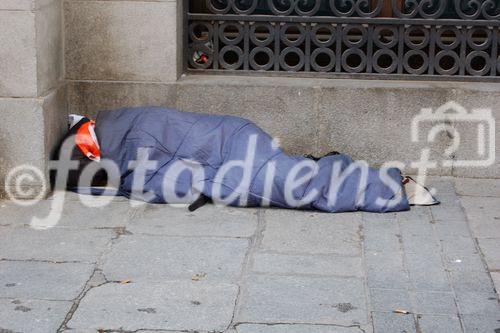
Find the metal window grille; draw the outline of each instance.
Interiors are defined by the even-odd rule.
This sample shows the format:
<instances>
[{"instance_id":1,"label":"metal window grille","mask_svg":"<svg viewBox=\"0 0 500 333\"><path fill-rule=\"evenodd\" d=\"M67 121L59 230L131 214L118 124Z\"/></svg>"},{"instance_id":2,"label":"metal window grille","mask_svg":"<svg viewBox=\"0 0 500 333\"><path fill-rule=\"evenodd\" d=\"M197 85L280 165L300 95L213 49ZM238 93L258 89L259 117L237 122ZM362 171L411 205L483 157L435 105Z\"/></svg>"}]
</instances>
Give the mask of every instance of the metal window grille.
<instances>
[{"instance_id":1,"label":"metal window grille","mask_svg":"<svg viewBox=\"0 0 500 333\"><path fill-rule=\"evenodd\" d=\"M185 59L187 72L244 74L260 73L264 74L321 77L356 77L410 79L437 79L499 81L500 65L500 0L189 0L186 12L186 28Z\"/></svg>"}]
</instances>

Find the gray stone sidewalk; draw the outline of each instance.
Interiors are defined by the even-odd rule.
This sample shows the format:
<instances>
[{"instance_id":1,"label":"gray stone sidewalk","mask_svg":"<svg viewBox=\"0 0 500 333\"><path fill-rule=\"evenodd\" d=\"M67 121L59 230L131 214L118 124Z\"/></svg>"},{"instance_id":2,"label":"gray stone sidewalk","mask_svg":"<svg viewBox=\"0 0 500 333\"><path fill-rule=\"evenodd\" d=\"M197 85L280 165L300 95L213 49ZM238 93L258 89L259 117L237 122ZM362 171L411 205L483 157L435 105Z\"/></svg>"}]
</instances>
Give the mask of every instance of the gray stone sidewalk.
<instances>
[{"instance_id":1,"label":"gray stone sidewalk","mask_svg":"<svg viewBox=\"0 0 500 333\"><path fill-rule=\"evenodd\" d=\"M408 212L393 214L327 214L286 210L220 208L208 205L191 214L183 208L152 205L131 206L131 202L119 198L105 208L88 209L81 204L77 195L68 193L62 219L56 227L48 230L35 230L28 226L32 216L45 217L53 200L46 200L34 207L20 208L9 202L0 202L0 332L203 332L262 333L439 332L500 332L500 308L493 281L500 287L500 180L434 179L442 205L434 207L417 207ZM396 310L408 311L400 315Z\"/></svg>"}]
</instances>

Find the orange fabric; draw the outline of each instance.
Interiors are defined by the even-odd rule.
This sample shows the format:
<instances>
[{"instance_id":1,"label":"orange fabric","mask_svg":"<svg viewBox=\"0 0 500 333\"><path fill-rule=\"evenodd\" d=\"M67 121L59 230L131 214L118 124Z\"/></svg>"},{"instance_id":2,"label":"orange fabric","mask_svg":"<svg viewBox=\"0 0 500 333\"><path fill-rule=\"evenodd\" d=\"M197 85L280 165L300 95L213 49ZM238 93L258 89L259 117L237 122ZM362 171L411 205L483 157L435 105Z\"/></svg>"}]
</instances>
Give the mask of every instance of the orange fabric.
<instances>
[{"instance_id":1,"label":"orange fabric","mask_svg":"<svg viewBox=\"0 0 500 333\"><path fill-rule=\"evenodd\" d=\"M75 141L76 141L76 145L84 155L88 157L89 159L99 161L101 156L100 152L100 148L97 142L95 136L94 131L95 121L89 121L80 126L77 131Z\"/></svg>"}]
</instances>

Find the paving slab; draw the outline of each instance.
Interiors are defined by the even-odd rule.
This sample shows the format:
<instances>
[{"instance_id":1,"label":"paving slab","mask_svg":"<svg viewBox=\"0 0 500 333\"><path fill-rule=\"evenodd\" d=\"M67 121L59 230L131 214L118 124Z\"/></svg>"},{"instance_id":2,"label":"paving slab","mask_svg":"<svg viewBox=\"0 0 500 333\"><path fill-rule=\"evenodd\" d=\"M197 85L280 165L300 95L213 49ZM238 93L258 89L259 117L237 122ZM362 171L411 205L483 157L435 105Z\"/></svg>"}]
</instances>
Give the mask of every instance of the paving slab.
<instances>
[{"instance_id":1,"label":"paving slab","mask_svg":"<svg viewBox=\"0 0 500 333\"><path fill-rule=\"evenodd\" d=\"M168 281L160 283L132 283L126 284L110 283L91 289L85 296L67 326L72 329L99 329L133 331L142 329L147 330L212 331L224 331L230 324L238 290L237 286L229 284L213 284L205 282L198 282Z\"/></svg>"},{"instance_id":2,"label":"paving slab","mask_svg":"<svg viewBox=\"0 0 500 333\"><path fill-rule=\"evenodd\" d=\"M12 202L6 202L4 207L0 208L0 225L11 225L15 226L30 225L34 216L44 220L39 224L59 227L92 228L99 227L123 227L127 225L134 210L128 202L117 202L101 207L89 207L78 201L74 200L64 200L57 204L58 200L44 200L32 206L20 206Z\"/></svg>"},{"instance_id":3,"label":"paving slab","mask_svg":"<svg viewBox=\"0 0 500 333\"><path fill-rule=\"evenodd\" d=\"M498 296L493 292L462 292L458 293L457 292L458 304L460 308L460 312L463 314L475 315L490 316L500 315L500 306L498 302Z\"/></svg>"},{"instance_id":4,"label":"paving slab","mask_svg":"<svg viewBox=\"0 0 500 333\"><path fill-rule=\"evenodd\" d=\"M471 237L457 236L445 236L440 238L442 249L443 255L448 259L452 259L469 257L473 257L480 258L480 253L476 245Z\"/></svg>"},{"instance_id":5,"label":"paving slab","mask_svg":"<svg viewBox=\"0 0 500 333\"><path fill-rule=\"evenodd\" d=\"M253 235L257 226L257 209L241 209L211 205L206 205L193 212L189 212L186 207L177 207L166 205L146 205L137 211L132 224L127 228L134 233L140 233L160 235L185 236L213 236L236 237L249 237Z\"/></svg>"},{"instance_id":6,"label":"paving slab","mask_svg":"<svg viewBox=\"0 0 500 333\"><path fill-rule=\"evenodd\" d=\"M433 216L433 220L432 224L436 225L443 224L452 228L461 230L465 226L467 231L462 236L470 236L471 232L465 211L456 207L452 208L444 208L446 207L437 208L431 207L431 211ZM453 235L451 234L456 231L453 230L449 230L439 235Z\"/></svg>"},{"instance_id":7,"label":"paving slab","mask_svg":"<svg viewBox=\"0 0 500 333\"><path fill-rule=\"evenodd\" d=\"M401 247L400 238L401 237L396 215L394 214L375 214L363 213L362 217L363 223L363 236L364 240L363 244L366 251L388 252L391 253L400 251Z\"/></svg>"},{"instance_id":8,"label":"paving slab","mask_svg":"<svg viewBox=\"0 0 500 333\"><path fill-rule=\"evenodd\" d=\"M43 230L38 230L27 227L20 228L10 227L0 227L0 259L29 260L46 260L60 262L70 261L91 262L96 262L98 258L105 250L108 244L116 234L113 230L107 230L55 228Z\"/></svg>"},{"instance_id":9,"label":"paving slab","mask_svg":"<svg viewBox=\"0 0 500 333\"><path fill-rule=\"evenodd\" d=\"M374 288L370 289L371 301L371 306L374 311L383 312L392 312L398 310L412 311L412 306L408 291L405 289L378 289Z\"/></svg>"},{"instance_id":10,"label":"paving slab","mask_svg":"<svg viewBox=\"0 0 500 333\"><path fill-rule=\"evenodd\" d=\"M461 196L473 196L486 197L490 196L495 197L500 197L500 179L483 179L461 178L455 178L454 181L457 194Z\"/></svg>"},{"instance_id":11,"label":"paving slab","mask_svg":"<svg viewBox=\"0 0 500 333\"><path fill-rule=\"evenodd\" d=\"M449 254L443 256L443 261L446 269L450 272L486 272L487 270L486 266L483 261L479 254L465 255L457 255Z\"/></svg>"},{"instance_id":12,"label":"paving slab","mask_svg":"<svg viewBox=\"0 0 500 333\"><path fill-rule=\"evenodd\" d=\"M174 237L139 235L128 235L121 239L104 258L103 271L108 280L119 281L129 279L136 281L160 281L170 279L178 279L191 280L195 275L200 279L214 281L232 281L237 279L241 272L243 261L249 245L248 239L181 237Z\"/></svg>"},{"instance_id":13,"label":"paving slab","mask_svg":"<svg viewBox=\"0 0 500 333\"><path fill-rule=\"evenodd\" d=\"M420 331L422 333L458 333L463 332L460 321L457 316L440 316L422 315L418 316L418 320Z\"/></svg>"},{"instance_id":14,"label":"paving slab","mask_svg":"<svg viewBox=\"0 0 500 333\"><path fill-rule=\"evenodd\" d=\"M409 288L409 276L407 271L404 266L403 259L403 255L401 252L387 253L370 251L365 253L366 271L368 284L370 288L401 289Z\"/></svg>"},{"instance_id":15,"label":"paving slab","mask_svg":"<svg viewBox=\"0 0 500 333\"><path fill-rule=\"evenodd\" d=\"M437 177L431 176L426 179L426 187L430 190L434 190L436 196L440 197L447 196L452 196L456 194L455 181L454 183L455 178L451 177Z\"/></svg>"},{"instance_id":16,"label":"paving slab","mask_svg":"<svg viewBox=\"0 0 500 333\"><path fill-rule=\"evenodd\" d=\"M403 314L387 313L373 312L372 314L374 330L375 332L388 333L416 332L415 322L414 318L412 314Z\"/></svg>"},{"instance_id":17,"label":"paving slab","mask_svg":"<svg viewBox=\"0 0 500 333\"><path fill-rule=\"evenodd\" d=\"M41 331L53 332L60 324L69 308L47 310L45 304L54 303L68 305L82 290L95 268L92 264L102 253L106 253L99 264L108 282L101 286L94 281L68 325L68 333L95 333L97 329L150 332L197 332L252 333L309 332L313 333L388 332L462 332L460 317L467 332L493 332L500 327L500 310L492 279L499 289L500 238L494 235L498 231L496 186L484 183L486 195L465 181L458 197L450 180L437 179L431 183L437 187L442 206L417 207L407 212L383 214L356 213L332 214L298 211L223 208L207 205L192 213L183 208L165 205L132 204L122 198L114 198L108 209L83 207L79 195L67 195L62 218L57 227L46 230L35 230L26 226L33 215L44 216L54 198L29 208L14 207L10 202L0 202L0 260L0 288L0 313L7 313L11 322L0 320L0 331L29 332L36 317L46 318L47 328L40 323ZM392 312L396 309L408 310L413 314L399 315ZM91 198L93 204L100 204L103 198ZM127 285L116 281L131 280Z\"/></svg>"},{"instance_id":18,"label":"paving slab","mask_svg":"<svg viewBox=\"0 0 500 333\"><path fill-rule=\"evenodd\" d=\"M0 297L7 298L32 299L61 300L74 300L82 290L86 282L91 275L94 269L93 265L78 263L68 263L60 264L41 262L0 261Z\"/></svg>"},{"instance_id":19,"label":"paving slab","mask_svg":"<svg viewBox=\"0 0 500 333\"><path fill-rule=\"evenodd\" d=\"M429 222L432 220L432 216L431 211L429 206L412 206L410 210L396 213L394 215L398 223L402 226L406 222L410 222L410 226L417 222ZM413 228L414 231L419 231L422 229L417 228ZM419 224L416 225L419 226Z\"/></svg>"},{"instance_id":20,"label":"paving slab","mask_svg":"<svg viewBox=\"0 0 500 333\"><path fill-rule=\"evenodd\" d=\"M437 221L460 220L465 220L466 216L460 204L460 199L455 196L449 196L445 197L440 197L441 203L438 205L430 207L433 219L433 220Z\"/></svg>"},{"instance_id":21,"label":"paving slab","mask_svg":"<svg viewBox=\"0 0 500 333\"><path fill-rule=\"evenodd\" d=\"M91 202L98 205L107 202L125 202L129 203L131 199L129 199L124 196L97 195L93 195L78 193L71 191L62 191L64 194L64 200L71 201L82 202ZM61 191L55 191L46 199L51 200L57 199L56 198L61 195ZM108 188L109 193L115 193L116 189L112 188ZM134 202L139 206L140 202Z\"/></svg>"},{"instance_id":22,"label":"paving slab","mask_svg":"<svg viewBox=\"0 0 500 333\"><path fill-rule=\"evenodd\" d=\"M484 197L461 197L461 201L464 207L472 230L475 237L480 238L500 238L500 207L498 198Z\"/></svg>"},{"instance_id":23,"label":"paving slab","mask_svg":"<svg viewBox=\"0 0 500 333\"><path fill-rule=\"evenodd\" d=\"M358 327L346 327L326 325L315 325L293 324L241 324L237 326L236 331L238 333L306 333L359 333L364 332Z\"/></svg>"},{"instance_id":24,"label":"paving slab","mask_svg":"<svg viewBox=\"0 0 500 333\"><path fill-rule=\"evenodd\" d=\"M343 278L331 277L327 278L250 276L242 290L242 295L239 312L236 317L237 322L254 323L304 323L346 325L367 324L367 317L363 280L356 278Z\"/></svg>"},{"instance_id":25,"label":"paving slab","mask_svg":"<svg viewBox=\"0 0 500 333\"><path fill-rule=\"evenodd\" d=\"M430 231L427 235L403 234L402 237L402 246L405 253L410 254L417 254L420 256L432 256L441 251L441 247L439 241L432 236L432 227Z\"/></svg>"},{"instance_id":26,"label":"paving slab","mask_svg":"<svg viewBox=\"0 0 500 333\"><path fill-rule=\"evenodd\" d=\"M468 333L498 333L500 330L500 315L496 314L498 315L492 316L470 315L462 315L462 320L464 324L465 332Z\"/></svg>"},{"instance_id":27,"label":"paving slab","mask_svg":"<svg viewBox=\"0 0 500 333\"><path fill-rule=\"evenodd\" d=\"M439 253L437 253L422 255L419 253L408 253L406 256L406 267L408 271L413 288L418 291L450 291L451 287L445 268L442 263Z\"/></svg>"},{"instance_id":28,"label":"paving slab","mask_svg":"<svg viewBox=\"0 0 500 333\"><path fill-rule=\"evenodd\" d=\"M450 279L454 288L458 292L493 292L493 286L490 275L485 271L450 270Z\"/></svg>"},{"instance_id":29,"label":"paving slab","mask_svg":"<svg viewBox=\"0 0 500 333\"><path fill-rule=\"evenodd\" d=\"M387 253L398 253L401 249L401 235L397 232L388 232L386 233L380 230L376 231L364 231L364 247L366 251L374 252Z\"/></svg>"},{"instance_id":30,"label":"paving slab","mask_svg":"<svg viewBox=\"0 0 500 333\"><path fill-rule=\"evenodd\" d=\"M500 238L481 238L483 239L478 239L478 243L484 256L488 266L489 270L500 270Z\"/></svg>"},{"instance_id":31,"label":"paving slab","mask_svg":"<svg viewBox=\"0 0 500 333\"><path fill-rule=\"evenodd\" d=\"M347 255L353 255L358 256L361 252L361 242L359 233L361 222L361 215L357 213L343 214L331 214L273 209L265 210L266 228L262 242L262 249L290 253L315 253Z\"/></svg>"},{"instance_id":32,"label":"paving slab","mask_svg":"<svg viewBox=\"0 0 500 333\"><path fill-rule=\"evenodd\" d=\"M59 327L62 323L66 315L72 306L72 302L62 301L29 300L11 299L0 299L0 311L1 315L0 326L0 332L56 332Z\"/></svg>"},{"instance_id":33,"label":"paving slab","mask_svg":"<svg viewBox=\"0 0 500 333\"><path fill-rule=\"evenodd\" d=\"M429 207L417 207L407 212L402 212L399 214L397 214L397 222L400 228L401 234L403 237L416 236L428 236L432 234L433 226L433 218Z\"/></svg>"},{"instance_id":34,"label":"paving slab","mask_svg":"<svg viewBox=\"0 0 500 333\"><path fill-rule=\"evenodd\" d=\"M494 283L495 288L497 293L500 294L500 272L491 272L491 276Z\"/></svg>"},{"instance_id":35,"label":"paving slab","mask_svg":"<svg viewBox=\"0 0 500 333\"><path fill-rule=\"evenodd\" d=\"M253 272L286 275L299 275L303 274L308 275L350 276L359 277L364 277L361 257L348 257L332 255L296 255L267 253L255 253L253 259L253 265L251 269Z\"/></svg>"},{"instance_id":36,"label":"paving slab","mask_svg":"<svg viewBox=\"0 0 500 333\"><path fill-rule=\"evenodd\" d=\"M434 315L441 315L445 314L454 315L458 314L458 310L456 306L455 301L454 294L450 292L427 292L419 291L417 292L411 292L412 297L414 305L414 311L419 314Z\"/></svg>"},{"instance_id":37,"label":"paving slab","mask_svg":"<svg viewBox=\"0 0 500 333\"><path fill-rule=\"evenodd\" d=\"M436 220L432 222L435 228L438 238L449 237L471 237L471 232L464 214L463 218L454 220L448 219L450 220Z\"/></svg>"}]
</instances>

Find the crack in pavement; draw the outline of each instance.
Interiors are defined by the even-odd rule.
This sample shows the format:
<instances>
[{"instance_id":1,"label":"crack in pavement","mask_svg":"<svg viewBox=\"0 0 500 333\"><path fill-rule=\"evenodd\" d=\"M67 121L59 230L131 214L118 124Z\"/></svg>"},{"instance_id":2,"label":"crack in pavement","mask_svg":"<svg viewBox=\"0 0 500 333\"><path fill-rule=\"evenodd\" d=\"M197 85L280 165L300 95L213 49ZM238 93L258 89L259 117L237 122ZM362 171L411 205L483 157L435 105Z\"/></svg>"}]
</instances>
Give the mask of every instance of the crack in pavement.
<instances>
[{"instance_id":1,"label":"crack in pavement","mask_svg":"<svg viewBox=\"0 0 500 333\"><path fill-rule=\"evenodd\" d=\"M361 325L356 324L352 325L330 324L307 323L297 322L292 323L288 322L265 323L251 322L240 322L236 324L235 323L234 328L236 328L241 325L254 325L273 326L277 326L281 325L286 326L299 326L301 325L306 326L333 327L350 328L354 328L359 330L363 333L366 333L365 329L363 329Z\"/></svg>"},{"instance_id":2,"label":"crack in pavement","mask_svg":"<svg viewBox=\"0 0 500 333\"><path fill-rule=\"evenodd\" d=\"M116 235L110 239L105 250L101 254L97 260L94 268L89 278L85 283L81 293L74 299L71 307L57 331L59 333L69 329L67 325L72 318L74 314L77 310L81 302L90 290L97 288L106 284L113 283L119 283L119 281L111 281L107 280L101 268L104 257L112 250L113 246L118 239L122 236L127 234L126 227L113 227L109 229L115 230Z\"/></svg>"}]
</instances>

